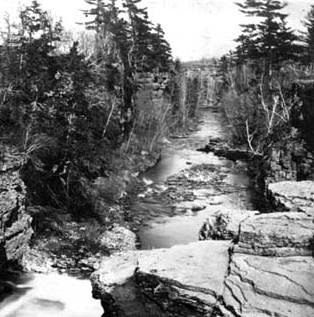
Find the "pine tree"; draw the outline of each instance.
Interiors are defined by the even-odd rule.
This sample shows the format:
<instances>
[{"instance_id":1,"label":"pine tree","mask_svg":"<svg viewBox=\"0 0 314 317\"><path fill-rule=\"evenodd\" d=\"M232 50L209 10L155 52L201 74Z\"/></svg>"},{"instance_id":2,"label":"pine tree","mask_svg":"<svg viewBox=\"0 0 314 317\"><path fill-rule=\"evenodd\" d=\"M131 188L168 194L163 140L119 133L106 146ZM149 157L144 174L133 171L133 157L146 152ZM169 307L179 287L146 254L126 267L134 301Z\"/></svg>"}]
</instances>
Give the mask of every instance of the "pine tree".
<instances>
[{"instance_id":1,"label":"pine tree","mask_svg":"<svg viewBox=\"0 0 314 317\"><path fill-rule=\"evenodd\" d=\"M150 71L150 57L151 53L150 49L151 45L152 29L152 23L148 19L148 14L146 8L141 8L137 5L140 4L142 0L124 0L123 6L127 11L129 17L130 29L130 37L131 43L130 58L133 64L137 71Z\"/></svg>"},{"instance_id":2,"label":"pine tree","mask_svg":"<svg viewBox=\"0 0 314 317\"><path fill-rule=\"evenodd\" d=\"M171 48L169 44L164 37L165 34L160 24L156 24L158 25L153 29L153 31L151 35L151 62L153 67L157 67L158 70L163 71L168 71L170 68L172 61Z\"/></svg>"},{"instance_id":3,"label":"pine tree","mask_svg":"<svg viewBox=\"0 0 314 317\"><path fill-rule=\"evenodd\" d=\"M306 30L303 34L302 41L305 45L304 51L305 55L305 62L308 63L314 62L314 5L311 5L311 7L309 11L306 16L305 20L303 22L304 27L305 26Z\"/></svg>"},{"instance_id":4,"label":"pine tree","mask_svg":"<svg viewBox=\"0 0 314 317\"><path fill-rule=\"evenodd\" d=\"M126 20L120 16L121 11L116 4L116 0L112 0L105 2L102 0L87 0L85 1L93 7L84 13L93 19L87 23L87 28L96 31L96 51L95 55L98 72L98 76L104 79L107 89L115 94L119 102L120 117L123 139L127 138L132 126L134 105L134 95L136 91L136 86L134 82L134 66L131 57L131 42L129 32L129 26Z\"/></svg>"},{"instance_id":5,"label":"pine tree","mask_svg":"<svg viewBox=\"0 0 314 317\"><path fill-rule=\"evenodd\" d=\"M295 40L297 39L290 28L288 28L286 22L287 14L282 13L282 9L286 8L286 5L277 0L245 0L244 4L241 3L237 3L242 13L249 17L257 17L260 21L260 22L242 25L243 33L237 40L240 44L237 49L240 54L239 59L261 59L265 62L265 66L269 69L281 62L286 60L293 59L296 54Z\"/></svg>"}]
</instances>

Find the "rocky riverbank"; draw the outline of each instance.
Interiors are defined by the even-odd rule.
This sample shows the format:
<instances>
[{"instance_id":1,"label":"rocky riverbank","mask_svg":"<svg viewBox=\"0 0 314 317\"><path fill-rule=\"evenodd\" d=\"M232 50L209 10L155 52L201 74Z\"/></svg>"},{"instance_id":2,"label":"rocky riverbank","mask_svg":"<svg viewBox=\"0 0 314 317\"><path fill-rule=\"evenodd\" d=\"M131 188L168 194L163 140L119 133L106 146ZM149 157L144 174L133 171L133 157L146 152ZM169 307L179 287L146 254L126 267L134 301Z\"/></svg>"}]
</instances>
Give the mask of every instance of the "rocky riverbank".
<instances>
[{"instance_id":1,"label":"rocky riverbank","mask_svg":"<svg viewBox=\"0 0 314 317\"><path fill-rule=\"evenodd\" d=\"M124 169L122 169L114 176L96 180L89 184L89 200L93 199L95 206L103 213L101 218L91 211L91 219L85 218L78 219L66 210L53 208L49 206L31 206L27 200L28 190L21 177L21 172L25 165L25 154L12 145L1 144L0 179L0 267L31 272L42 272L46 273L55 271L79 274L88 274L98 268L99 258L110 253L115 250L124 250L126 242L129 249L136 248L137 242L136 235L126 228L132 227L132 222L127 221L124 206L128 204L131 195L135 195L142 185L137 177L138 173L155 164L161 152L157 151L151 155L147 153L131 156L123 163ZM104 182L120 183L119 192L115 192L116 197L110 202L106 201L106 197L99 195L99 191L103 189ZM132 191L128 192L128 187L132 187Z\"/></svg>"},{"instance_id":2,"label":"rocky riverbank","mask_svg":"<svg viewBox=\"0 0 314 317\"><path fill-rule=\"evenodd\" d=\"M226 317L253 316L314 316L314 277L313 238L314 182L295 182L275 184L268 189L275 201L285 206L287 212L276 212L265 214L247 213L247 217L236 217L226 216L225 219L229 219L228 229L233 240L198 242L168 249L128 252L103 259L100 269L92 275L93 295L101 300L107 316L222 316Z\"/></svg>"}]
</instances>

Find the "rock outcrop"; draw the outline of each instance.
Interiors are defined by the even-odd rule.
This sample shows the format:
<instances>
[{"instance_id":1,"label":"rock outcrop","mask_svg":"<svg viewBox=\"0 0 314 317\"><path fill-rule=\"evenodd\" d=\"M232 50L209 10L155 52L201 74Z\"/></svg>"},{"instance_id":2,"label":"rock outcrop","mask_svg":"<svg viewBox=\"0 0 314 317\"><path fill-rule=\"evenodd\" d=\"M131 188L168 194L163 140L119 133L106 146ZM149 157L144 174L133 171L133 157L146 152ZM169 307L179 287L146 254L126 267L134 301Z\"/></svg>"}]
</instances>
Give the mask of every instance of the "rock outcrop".
<instances>
[{"instance_id":1,"label":"rock outcrop","mask_svg":"<svg viewBox=\"0 0 314 317\"><path fill-rule=\"evenodd\" d=\"M276 209L290 211L295 211L304 212L313 216L314 216L314 181L302 181L298 182L288 181L282 181L284 182L274 183L269 185L268 190L269 195L272 203Z\"/></svg>"},{"instance_id":2,"label":"rock outcrop","mask_svg":"<svg viewBox=\"0 0 314 317\"><path fill-rule=\"evenodd\" d=\"M99 270L92 275L93 296L101 300L107 316L184 316L210 316L217 305L218 299L222 296L224 287L224 280L228 273L230 241L205 241L190 244L185 246L177 246L167 249L131 252L104 259Z\"/></svg>"},{"instance_id":3,"label":"rock outcrop","mask_svg":"<svg viewBox=\"0 0 314 317\"><path fill-rule=\"evenodd\" d=\"M312 248L313 244L314 226L313 219L305 214L301 213L294 213L276 213L264 214L249 218L241 224L239 241L235 248L238 252L257 255L274 256L311 256L313 252Z\"/></svg>"},{"instance_id":4,"label":"rock outcrop","mask_svg":"<svg viewBox=\"0 0 314 317\"><path fill-rule=\"evenodd\" d=\"M145 251L135 251L106 258L102 262L101 269L92 275L93 295L101 300L107 316L150 316L175 317L184 316L257 317L279 316L284 317L314 317L314 222L313 213L309 212L312 201L312 183L287 183L287 188L281 183L270 187L270 192L280 192L280 203L289 207L291 211L262 214L252 211L228 211L215 213L216 221L223 219L225 235L220 238L233 238L233 243L229 240L221 241L205 241L164 249ZM289 194L283 194L290 185Z\"/></svg>"},{"instance_id":5,"label":"rock outcrop","mask_svg":"<svg viewBox=\"0 0 314 317\"><path fill-rule=\"evenodd\" d=\"M312 257L269 257L235 253L232 258L230 266L230 275L226 278L223 298L224 304L230 311L227 316L256 317L276 316L285 317L309 317L314 316L314 262Z\"/></svg>"},{"instance_id":6,"label":"rock outcrop","mask_svg":"<svg viewBox=\"0 0 314 317\"><path fill-rule=\"evenodd\" d=\"M26 191L25 186L19 175L19 168L21 167L22 161L21 156L17 150L2 145L3 152L0 159L0 266L8 262L19 264L27 248L33 233L31 226L31 217L26 213L25 206L25 201Z\"/></svg>"},{"instance_id":7,"label":"rock outcrop","mask_svg":"<svg viewBox=\"0 0 314 317\"><path fill-rule=\"evenodd\" d=\"M225 140L218 138L217 139L213 139L209 140L209 142L204 148L200 148L196 150L199 151L207 153L211 152L218 156L226 158L231 161L246 160L252 159L254 155L252 152L249 151L245 149L241 149L233 148L227 144L226 145ZM259 156L255 154L255 155L259 157Z\"/></svg>"},{"instance_id":8,"label":"rock outcrop","mask_svg":"<svg viewBox=\"0 0 314 317\"><path fill-rule=\"evenodd\" d=\"M220 210L214 213L212 217L213 223L213 229L211 234L212 238L222 240L238 240L239 234L240 225L246 220L251 217L260 213L258 211L244 210L239 210L234 209L230 210Z\"/></svg>"}]
</instances>

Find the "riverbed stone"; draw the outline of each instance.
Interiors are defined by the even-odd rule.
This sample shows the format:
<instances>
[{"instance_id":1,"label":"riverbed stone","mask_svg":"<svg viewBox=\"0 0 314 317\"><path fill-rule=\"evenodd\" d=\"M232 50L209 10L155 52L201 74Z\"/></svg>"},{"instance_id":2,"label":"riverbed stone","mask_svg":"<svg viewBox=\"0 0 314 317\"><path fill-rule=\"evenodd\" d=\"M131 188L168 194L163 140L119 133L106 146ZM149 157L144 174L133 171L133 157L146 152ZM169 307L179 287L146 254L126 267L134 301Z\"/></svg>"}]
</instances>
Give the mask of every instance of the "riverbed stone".
<instances>
[{"instance_id":1,"label":"riverbed stone","mask_svg":"<svg viewBox=\"0 0 314 317\"><path fill-rule=\"evenodd\" d=\"M284 182L273 183L268 186L268 192L275 207L289 211L298 211L308 213L314 217L314 181L301 181L297 182L293 181L282 181Z\"/></svg>"},{"instance_id":2,"label":"riverbed stone","mask_svg":"<svg viewBox=\"0 0 314 317\"><path fill-rule=\"evenodd\" d=\"M263 214L251 217L244 221L241 225L239 238L239 242L235 247L235 252L258 255L275 256L291 256L295 255L310 256L313 254L313 243L314 227L313 218L303 213L293 212L282 212L280 213L275 213Z\"/></svg>"},{"instance_id":3,"label":"riverbed stone","mask_svg":"<svg viewBox=\"0 0 314 317\"><path fill-rule=\"evenodd\" d=\"M237 316L246 317L264 317L269 316L292 317L310 317L314 316L314 261L313 257L302 257L298 256L290 257L275 257L257 256L237 253L233 255L230 267L230 273L225 282L225 288L223 298L225 305L229 310L232 317L231 311Z\"/></svg>"},{"instance_id":4,"label":"riverbed stone","mask_svg":"<svg viewBox=\"0 0 314 317\"><path fill-rule=\"evenodd\" d=\"M167 249L160 249L144 251L129 252L122 254L117 254L102 261L100 269L91 275L94 297L102 300L103 307L109 315L114 313L119 316L209 316L216 305L218 298L222 296L224 287L224 280L228 272L230 241L203 241L174 247Z\"/></svg>"}]
</instances>

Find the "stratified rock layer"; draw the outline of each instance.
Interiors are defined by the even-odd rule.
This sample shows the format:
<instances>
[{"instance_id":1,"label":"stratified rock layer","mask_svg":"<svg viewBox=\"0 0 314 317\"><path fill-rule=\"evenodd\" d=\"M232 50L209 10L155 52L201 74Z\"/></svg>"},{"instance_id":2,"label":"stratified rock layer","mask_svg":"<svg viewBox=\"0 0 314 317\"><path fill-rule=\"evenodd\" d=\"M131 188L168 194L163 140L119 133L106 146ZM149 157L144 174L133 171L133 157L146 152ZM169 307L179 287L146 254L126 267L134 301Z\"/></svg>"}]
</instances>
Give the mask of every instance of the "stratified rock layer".
<instances>
[{"instance_id":1,"label":"stratified rock layer","mask_svg":"<svg viewBox=\"0 0 314 317\"><path fill-rule=\"evenodd\" d=\"M257 256L241 254L235 254L232 258L230 269L230 273L225 282L226 285L223 297L225 305L237 316L246 317L264 317L269 316L292 317L310 317L314 316L314 262L312 257L273 257Z\"/></svg>"},{"instance_id":2,"label":"stratified rock layer","mask_svg":"<svg viewBox=\"0 0 314 317\"><path fill-rule=\"evenodd\" d=\"M239 240L238 244L235 248L237 252L257 255L276 256L291 256L296 255L311 256L313 253L313 241L314 227L313 218L303 213L286 212L284 213L274 213L257 215L248 219L241 224Z\"/></svg>"},{"instance_id":3,"label":"stratified rock layer","mask_svg":"<svg viewBox=\"0 0 314 317\"><path fill-rule=\"evenodd\" d=\"M314 216L314 181L302 181L298 182L288 181L283 182L275 183L269 185L268 190L273 202L276 207L289 211L298 211L307 213Z\"/></svg>"},{"instance_id":4,"label":"stratified rock layer","mask_svg":"<svg viewBox=\"0 0 314 317\"><path fill-rule=\"evenodd\" d=\"M104 260L100 269L92 275L93 293L95 297L101 299L107 315L128 316L205 316L212 313L219 297L223 295L224 281L228 271L229 259L228 251L230 245L230 241L206 241L189 244L185 246L176 246L169 249L162 249L147 251L141 251L118 255Z\"/></svg>"},{"instance_id":5,"label":"stratified rock layer","mask_svg":"<svg viewBox=\"0 0 314 317\"><path fill-rule=\"evenodd\" d=\"M314 316L314 263L313 252L314 220L312 210L313 198L312 194L313 182L285 182L270 186L270 192L277 193L276 200L289 211L259 214L253 211L230 211L218 212L212 217L217 219L213 228L218 232L223 232L222 239L232 237L235 245L228 241L206 241L193 243L185 246L177 246L167 249L131 252L105 259L100 270L92 275L94 296L101 299L106 316L190 317L197 316L242 317L310 317Z\"/></svg>"},{"instance_id":6,"label":"stratified rock layer","mask_svg":"<svg viewBox=\"0 0 314 317\"><path fill-rule=\"evenodd\" d=\"M20 179L18 170L21 165L21 158L17 150L3 146L3 154L0 161L0 247L1 251L0 260L0 266L4 265L7 261L11 261L13 263L19 263L27 249L30 240L33 233L31 226L32 218L25 212L25 201L26 191L23 181ZM2 244L1 241L1 235L2 237Z\"/></svg>"}]
</instances>

